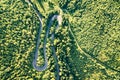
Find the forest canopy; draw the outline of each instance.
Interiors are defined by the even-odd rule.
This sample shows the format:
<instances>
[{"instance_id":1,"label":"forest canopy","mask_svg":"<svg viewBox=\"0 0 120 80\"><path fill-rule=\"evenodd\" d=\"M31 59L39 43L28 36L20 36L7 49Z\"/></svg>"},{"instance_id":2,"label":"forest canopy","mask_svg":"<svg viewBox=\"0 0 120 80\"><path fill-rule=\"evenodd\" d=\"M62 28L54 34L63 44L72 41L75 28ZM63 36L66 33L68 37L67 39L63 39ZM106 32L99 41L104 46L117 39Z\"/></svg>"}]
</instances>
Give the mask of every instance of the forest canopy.
<instances>
[{"instance_id":1,"label":"forest canopy","mask_svg":"<svg viewBox=\"0 0 120 80\"><path fill-rule=\"evenodd\" d=\"M55 14L59 14L62 15L62 24L59 29L55 31L55 40L53 41L55 48L56 54L58 59L59 71L60 80L120 80L120 0L30 0L36 8L41 13L40 15L42 19L43 29L40 36L38 36L39 26L40 23L36 13L32 6L27 3L26 0L0 0L0 79L3 80L15 80L13 79L19 80L23 79L24 80L56 80L57 71L56 68L56 62L53 55L54 55L51 49L52 43L51 45L51 40L50 36L47 40L47 44L46 46L47 50L48 66L45 71L38 71L33 68L32 63L36 46L37 38L41 38L41 42L39 48L39 57L37 61L37 64L42 66L44 64L43 45L46 29L51 17ZM54 30L54 26L56 25L56 21L54 21L50 32Z\"/></svg>"}]
</instances>

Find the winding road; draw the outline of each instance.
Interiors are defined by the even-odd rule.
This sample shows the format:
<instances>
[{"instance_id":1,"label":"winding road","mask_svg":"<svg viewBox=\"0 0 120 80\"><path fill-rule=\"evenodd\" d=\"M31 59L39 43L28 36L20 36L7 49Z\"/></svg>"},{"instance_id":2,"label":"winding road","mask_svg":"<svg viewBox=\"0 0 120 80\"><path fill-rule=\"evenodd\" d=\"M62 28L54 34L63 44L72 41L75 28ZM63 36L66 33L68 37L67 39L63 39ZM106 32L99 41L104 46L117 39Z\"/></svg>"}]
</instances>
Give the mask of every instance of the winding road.
<instances>
[{"instance_id":1,"label":"winding road","mask_svg":"<svg viewBox=\"0 0 120 80\"><path fill-rule=\"evenodd\" d=\"M42 71L46 70L46 69L48 65L48 63L46 53L46 46L47 40L49 33L52 23L55 19L58 21L58 24L55 28L55 30L60 26L62 21L62 17L59 15L53 15L52 19L50 19L50 20L47 31L46 30L45 38L43 46L44 57L45 59L45 64L42 66L41 67L36 65L37 64L36 61L37 63L38 54L38 50L40 42L40 38L38 38L36 48L35 53L35 57L33 61L33 67L38 71ZM107 65L103 62L91 55L87 52L82 49L79 45L76 38L75 37L69 25L69 30L73 37L75 41L77 46L78 46L79 51L84 54L88 57L92 58L93 59L100 64L106 67L107 68L120 73L120 71L115 69L114 68ZM39 11L35 9L35 8L31 2L29 2L31 0L27 0L29 4L32 6L36 13L39 19L40 23L40 27L38 35L38 37L40 36L42 28L42 22ZM56 47L52 46L53 55L56 63L57 74L57 78L56 76L57 80L59 80L59 67L57 57L55 52L55 48ZM54 33L53 31L51 38L52 36L52 41L54 41ZM53 45L53 42L52 43Z\"/></svg>"},{"instance_id":2,"label":"winding road","mask_svg":"<svg viewBox=\"0 0 120 80\"><path fill-rule=\"evenodd\" d=\"M55 31L53 32L52 32L51 36L52 34L51 38L52 36L52 46L53 44L52 48L54 59L56 64L56 68L57 74L56 76L57 80L59 80L59 68L58 61L55 49L53 42L54 44L54 38L55 32L61 24L62 23L62 19L61 15L53 15L53 17L51 18L49 23L48 26L45 36L43 47L44 59L45 61L43 66L37 66L38 51L39 49L40 41L41 41L39 37L40 37L42 29L42 20L40 15L41 15L37 9L30 0L26 0L27 3L32 6L32 7L37 15L39 19L40 25L39 24L39 29L37 41L35 52L35 57L34 55L33 63L32 63L34 68L38 71L43 71L47 69L48 63L47 57L46 54L46 46L47 40L50 30L52 24L54 20L57 20L58 21L58 25L55 27Z\"/></svg>"}]
</instances>

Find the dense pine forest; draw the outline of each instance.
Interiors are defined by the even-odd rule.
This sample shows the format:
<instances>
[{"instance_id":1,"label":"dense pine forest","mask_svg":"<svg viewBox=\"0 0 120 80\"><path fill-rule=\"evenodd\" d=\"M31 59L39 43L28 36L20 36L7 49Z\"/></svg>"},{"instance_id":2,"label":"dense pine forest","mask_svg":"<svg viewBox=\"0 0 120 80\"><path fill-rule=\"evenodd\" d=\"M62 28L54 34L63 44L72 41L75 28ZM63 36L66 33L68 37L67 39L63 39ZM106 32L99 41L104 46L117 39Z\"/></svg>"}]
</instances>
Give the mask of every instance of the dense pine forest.
<instances>
[{"instance_id":1,"label":"dense pine forest","mask_svg":"<svg viewBox=\"0 0 120 80\"><path fill-rule=\"evenodd\" d=\"M0 0L0 80L120 80L120 0ZM34 68L32 64L35 56L36 46L38 38L40 39L40 43L38 47L38 52L37 65L41 67L45 64L44 45L46 49L47 62L48 64L46 69L42 71L39 71ZM63 18L61 20L61 24L56 30L55 28L60 21L56 19L52 22L51 22L53 15L59 15ZM50 22L52 23L48 36L46 40L46 46L45 43L45 38ZM41 34L39 36L40 28L41 24L42 24ZM51 38L54 33L54 40ZM42 23L40 23L41 19Z\"/></svg>"}]
</instances>

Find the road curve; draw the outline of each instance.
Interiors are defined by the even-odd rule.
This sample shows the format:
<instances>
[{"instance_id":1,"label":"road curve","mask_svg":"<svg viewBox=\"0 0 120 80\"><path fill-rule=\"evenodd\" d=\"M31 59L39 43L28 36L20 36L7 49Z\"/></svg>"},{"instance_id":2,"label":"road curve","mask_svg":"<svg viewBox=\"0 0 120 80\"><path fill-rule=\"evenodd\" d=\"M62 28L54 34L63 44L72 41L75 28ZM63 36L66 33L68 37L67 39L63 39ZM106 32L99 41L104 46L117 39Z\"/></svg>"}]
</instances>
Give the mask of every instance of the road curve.
<instances>
[{"instance_id":1,"label":"road curve","mask_svg":"<svg viewBox=\"0 0 120 80\"><path fill-rule=\"evenodd\" d=\"M41 66L37 66L38 50L39 48L40 38L38 38L36 47L35 53L35 57L33 61L33 67L38 71L43 71L47 68L48 64L46 53L46 46L47 40L49 33L52 23L56 18L57 21L58 19L58 24L55 29L56 30L58 28L61 23L60 24L59 22L61 22L60 19L61 21L61 16L59 15L54 15L50 21L48 27L47 31L46 32L43 46L43 50L45 62L43 66L39 67ZM55 53L55 49L53 45L52 50L53 50L54 58L57 58ZM52 42L54 39L54 31L52 34ZM40 36L41 31L41 30L39 30L40 32L38 33L38 37ZM55 59L56 61L58 60L56 59ZM58 71L58 66L57 69ZM40 26L42 26L41 24ZM41 28L40 27L40 29L41 29Z\"/></svg>"},{"instance_id":2,"label":"road curve","mask_svg":"<svg viewBox=\"0 0 120 80\"><path fill-rule=\"evenodd\" d=\"M48 63L47 57L46 54L46 46L47 40L51 26L54 20L57 20L58 22L58 24L55 28L55 30L56 32L56 28L57 30L58 28L62 23L62 19L61 15L53 15L53 17L51 18L49 23L48 26L45 36L45 38L43 46L44 59L45 61L43 66L37 66L38 51L39 50L40 38L39 39L42 29L42 19L41 19L39 11L37 10L36 9L32 2L30 0L26 0L26 2L30 5L31 5L38 17L40 22L38 35L36 47L35 52L35 54L32 65L33 65L34 68L38 71L43 71L47 69ZM59 68L57 56L55 50L55 48L53 45L52 48L54 58L56 65L57 75L56 76L57 80L59 80ZM52 37L51 35L52 39L52 44L54 45L53 42L54 44L54 39L55 31L54 33L53 31L52 33Z\"/></svg>"}]
</instances>

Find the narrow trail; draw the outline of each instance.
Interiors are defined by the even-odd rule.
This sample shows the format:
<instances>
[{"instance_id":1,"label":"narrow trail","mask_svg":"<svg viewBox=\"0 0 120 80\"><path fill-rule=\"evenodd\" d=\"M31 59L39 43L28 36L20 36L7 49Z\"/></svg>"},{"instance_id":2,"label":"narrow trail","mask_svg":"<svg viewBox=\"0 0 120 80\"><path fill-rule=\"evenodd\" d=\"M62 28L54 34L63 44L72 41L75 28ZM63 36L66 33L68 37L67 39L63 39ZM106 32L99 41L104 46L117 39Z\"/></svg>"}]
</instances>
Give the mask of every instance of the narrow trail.
<instances>
[{"instance_id":1,"label":"narrow trail","mask_svg":"<svg viewBox=\"0 0 120 80\"><path fill-rule=\"evenodd\" d=\"M88 54L90 53L82 49L78 43L77 39L76 39L74 34L71 28L70 27L69 25L69 30L71 34L75 41L79 51L80 51L81 54L85 54L87 57L91 57L90 58L95 60L96 62L105 67L108 69L112 69L110 70L120 73L120 71L116 69L114 69L114 68L109 66L105 63L100 60L93 55L92 54ZM95 45L95 47L96 47L96 46Z\"/></svg>"},{"instance_id":2,"label":"narrow trail","mask_svg":"<svg viewBox=\"0 0 120 80\"><path fill-rule=\"evenodd\" d=\"M46 46L47 40L50 30L52 24L54 20L57 20L58 21L58 25L55 27L55 31L53 32L52 32L51 36L52 34L51 38L52 36L52 43L53 47L52 45L53 56L56 64L56 69L57 73L56 76L56 80L59 80L59 68L58 61L55 49L54 44L54 38L55 32L61 24L62 23L62 19L61 15L53 15L53 16L50 20L49 25L46 27L48 27L46 32L43 46L44 59L45 61L43 66L37 66L38 51L39 49L40 42L40 38L39 38L41 34L42 28L42 20L40 15L41 15L37 9L30 0L26 0L27 3L32 6L32 7L37 15L39 19L40 25L39 26L38 35L36 47L35 51L35 55L33 60L33 64L32 62L34 68L38 71L43 71L47 69L48 63L47 57L46 54Z\"/></svg>"}]
</instances>

